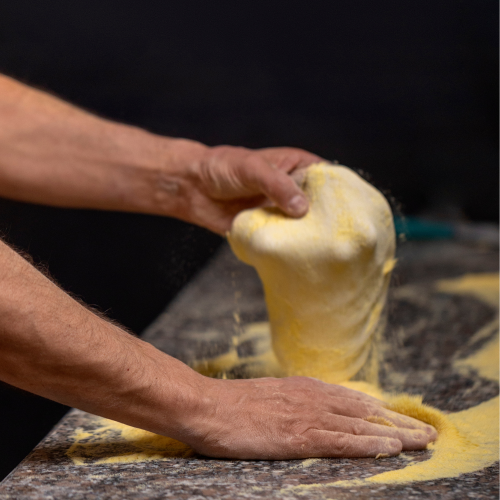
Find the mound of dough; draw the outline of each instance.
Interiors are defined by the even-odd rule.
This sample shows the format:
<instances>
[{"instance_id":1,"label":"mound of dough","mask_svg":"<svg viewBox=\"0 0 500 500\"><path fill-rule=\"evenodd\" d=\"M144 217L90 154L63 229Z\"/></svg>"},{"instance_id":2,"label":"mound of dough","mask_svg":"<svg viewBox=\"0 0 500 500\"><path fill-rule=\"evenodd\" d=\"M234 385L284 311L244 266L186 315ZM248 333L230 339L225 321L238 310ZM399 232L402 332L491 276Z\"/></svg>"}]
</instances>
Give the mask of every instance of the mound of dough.
<instances>
[{"instance_id":1,"label":"mound of dough","mask_svg":"<svg viewBox=\"0 0 500 500\"><path fill-rule=\"evenodd\" d=\"M357 373L366 361L370 348L371 340L378 324L385 301L391 271L394 266L395 234L390 206L382 194L350 169L319 162L308 167L303 186L310 203L308 215L300 219L289 218L276 208L260 208L243 211L235 219L228 238L233 251L240 260L255 267L263 283L271 328L273 350L286 375L300 375L313 377L332 383L347 380Z\"/></svg>"}]
</instances>

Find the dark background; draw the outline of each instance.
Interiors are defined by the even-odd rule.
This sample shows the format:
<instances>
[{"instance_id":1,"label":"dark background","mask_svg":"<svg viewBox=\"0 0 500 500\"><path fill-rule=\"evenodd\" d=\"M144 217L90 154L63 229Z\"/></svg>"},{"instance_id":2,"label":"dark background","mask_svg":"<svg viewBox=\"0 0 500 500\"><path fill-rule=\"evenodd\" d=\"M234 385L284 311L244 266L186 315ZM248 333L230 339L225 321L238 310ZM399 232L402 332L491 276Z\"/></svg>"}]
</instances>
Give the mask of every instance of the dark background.
<instances>
[{"instance_id":1,"label":"dark background","mask_svg":"<svg viewBox=\"0 0 500 500\"><path fill-rule=\"evenodd\" d=\"M498 2L494 0L388 0L376 3L372 0L285 2L120 1L12 0L0 4L0 71L50 92L103 116L147 128L155 133L192 138L211 145L228 144L256 147L289 145L308 149L324 157L369 172L376 185L390 191L408 214L430 214L466 220L498 221ZM61 285L139 334L216 250L221 240L207 231L165 218L140 215L57 209L0 200L0 230L7 241L30 253L37 262L45 265ZM63 414L66 407L0 385L0 477L12 469Z\"/></svg>"}]
</instances>

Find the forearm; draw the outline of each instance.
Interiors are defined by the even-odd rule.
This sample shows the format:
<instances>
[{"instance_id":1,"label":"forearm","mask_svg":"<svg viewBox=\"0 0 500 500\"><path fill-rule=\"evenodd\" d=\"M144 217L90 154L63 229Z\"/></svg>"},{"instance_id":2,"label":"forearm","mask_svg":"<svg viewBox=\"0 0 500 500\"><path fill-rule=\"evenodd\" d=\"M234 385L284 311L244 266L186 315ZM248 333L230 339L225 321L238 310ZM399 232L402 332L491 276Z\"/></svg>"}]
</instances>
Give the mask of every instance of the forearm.
<instances>
[{"instance_id":1,"label":"forearm","mask_svg":"<svg viewBox=\"0 0 500 500\"><path fill-rule=\"evenodd\" d=\"M199 452L211 456L233 458L281 459L326 456L376 456L381 453L392 455L404 449L420 449L437 436L432 427L384 408L374 399L351 390L302 377L280 379L216 380L203 377L186 366L97 316L72 299L0 241L0 380L59 402L137 427L184 441ZM381 417L395 425L391 426L374 424L365 419Z\"/></svg>"},{"instance_id":2,"label":"forearm","mask_svg":"<svg viewBox=\"0 0 500 500\"><path fill-rule=\"evenodd\" d=\"M158 136L137 128L103 119L81 110L43 92L31 88L0 74L0 196L31 202L58 206L140 212L175 216L182 211L186 169L195 168L207 148L198 142Z\"/></svg>"},{"instance_id":3,"label":"forearm","mask_svg":"<svg viewBox=\"0 0 500 500\"><path fill-rule=\"evenodd\" d=\"M229 229L236 214L241 210L272 202L292 217L301 217L307 212L308 204L304 194L289 174L320 160L319 156L294 148L269 148L257 150L228 146L208 147L195 141L158 136L137 128L98 118L47 94L0 75L0 196L31 202L66 207L129 211L176 217L223 234Z\"/></svg>"},{"instance_id":4,"label":"forearm","mask_svg":"<svg viewBox=\"0 0 500 500\"><path fill-rule=\"evenodd\" d=\"M195 425L189 419L197 417L206 398L206 379L181 363L96 315L75 301L4 244L0 241L0 379L15 386L65 404L151 431L189 441Z\"/></svg>"}]
</instances>

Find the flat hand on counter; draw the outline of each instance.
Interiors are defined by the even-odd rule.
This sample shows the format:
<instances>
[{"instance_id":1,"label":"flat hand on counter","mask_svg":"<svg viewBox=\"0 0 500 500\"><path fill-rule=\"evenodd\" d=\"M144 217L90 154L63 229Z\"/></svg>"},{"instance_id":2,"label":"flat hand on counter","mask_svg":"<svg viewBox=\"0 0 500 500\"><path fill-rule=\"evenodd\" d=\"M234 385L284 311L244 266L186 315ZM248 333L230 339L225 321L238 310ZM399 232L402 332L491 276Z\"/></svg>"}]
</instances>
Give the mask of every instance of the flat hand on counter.
<instances>
[{"instance_id":1,"label":"flat hand on counter","mask_svg":"<svg viewBox=\"0 0 500 500\"><path fill-rule=\"evenodd\" d=\"M436 439L437 433L433 427L413 418L388 410L382 402L363 393L337 385L327 384L307 377L291 377L280 379L267 378L248 380L224 380L214 381L212 389L217 396L213 411L208 411L201 427L207 429L202 439L189 443L200 453L216 457L247 459L294 459L316 457L372 457L397 455L403 450L417 450L425 448L428 443ZM387 425L368 422L378 416L380 421L385 421Z\"/></svg>"}]
</instances>

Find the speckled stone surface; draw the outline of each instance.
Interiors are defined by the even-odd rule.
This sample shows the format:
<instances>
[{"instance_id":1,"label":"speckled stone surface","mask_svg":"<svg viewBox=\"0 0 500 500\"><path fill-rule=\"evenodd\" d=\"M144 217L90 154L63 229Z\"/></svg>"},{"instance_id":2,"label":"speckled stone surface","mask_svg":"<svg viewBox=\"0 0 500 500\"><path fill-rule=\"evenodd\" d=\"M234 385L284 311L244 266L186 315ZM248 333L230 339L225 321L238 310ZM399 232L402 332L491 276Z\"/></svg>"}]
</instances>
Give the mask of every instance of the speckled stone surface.
<instances>
[{"instance_id":1,"label":"speckled stone surface","mask_svg":"<svg viewBox=\"0 0 500 500\"><path fill-rule=\"evenodd\" d=\"M430 451L411 452L399 457L383 459L325 459L309 461L237 461L208 459L204 457L178 458L127 464L98 464L74 465L66 453L73 442L75 428L91 429L97 425L97 417L73 409L17 468L0 484L0 499L51 498L89 499L156 498L199 499L245 499L270 498L285 499L414 498L473 499L498 498L498 464L480 471L454 478L400 485L373 485L369 487L344 488L325 486L307 490L296 489L299 485L332 483L338 480L365 478L381 472L405 467L409 457L416 461L427 460ZM498 313L496 309L471 296L438 293L433 284L436 279L456 277L465 273L498 271L498 250L444 242L406 244L399 251L399 258L388 305L388 325L384 338L399 348L386 353L385 366L380 375L382 386L388 390L400 390L423 395L425 401L443 410L457 411L471 407L498 394L498 383L480 378L474 371L464 375L454 370L451 360L469 355L487 339L472 345L467 341L477 330L495 318ZM237 262L226 248L218 255L145 332L144 338L161 349L186 361L224 353L230 348L232 337L242 329L234 319L234 311L239 314L242 324L265 320L266 316L260 283L252 269ZM123 452L123 443L114 443L109 450L110 454ZM242 344L243 355L251 354L252 346Z\"/></svg>"}]
</instances>

